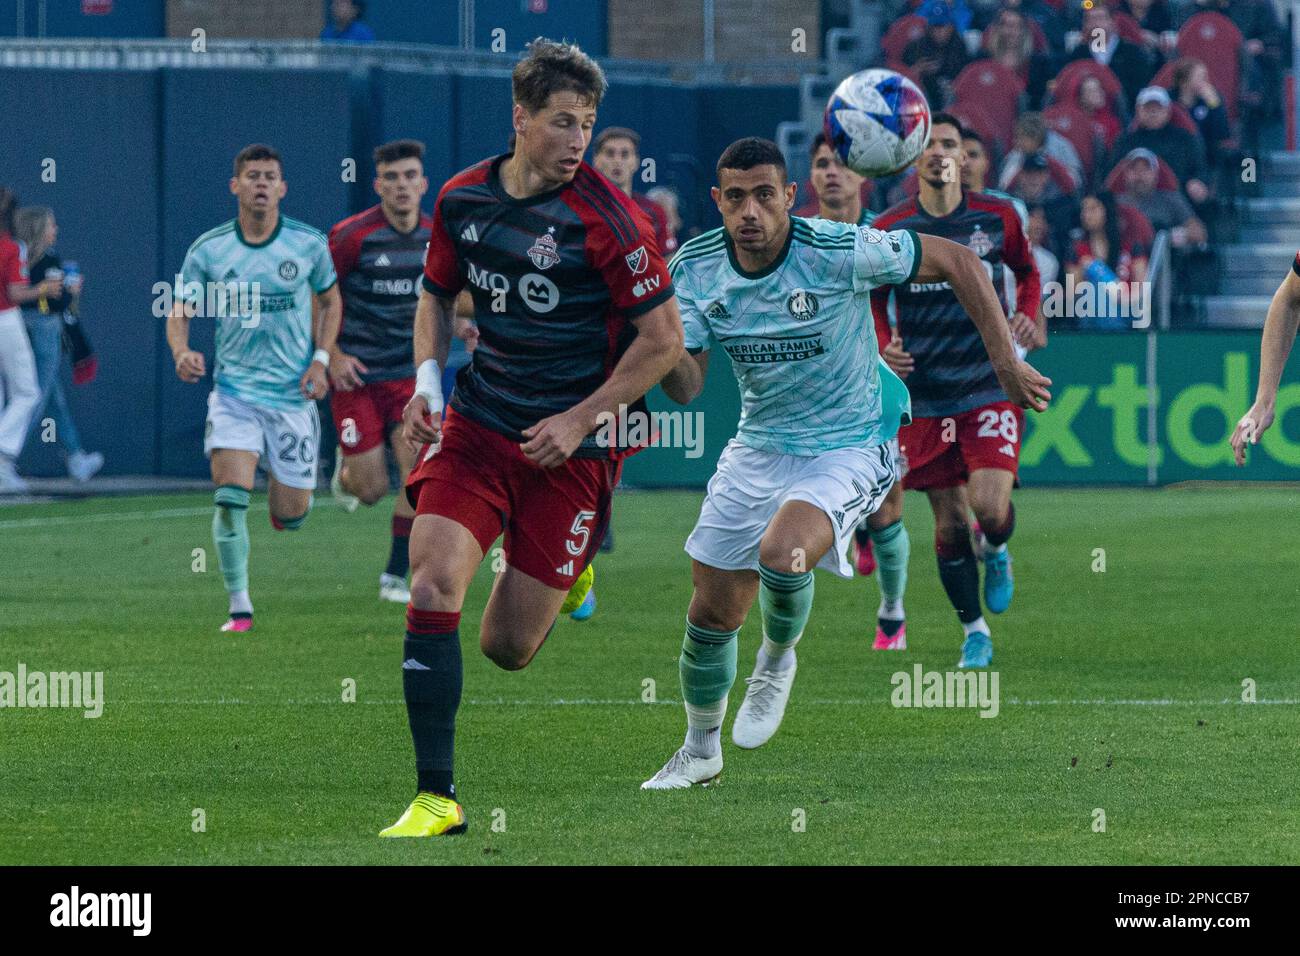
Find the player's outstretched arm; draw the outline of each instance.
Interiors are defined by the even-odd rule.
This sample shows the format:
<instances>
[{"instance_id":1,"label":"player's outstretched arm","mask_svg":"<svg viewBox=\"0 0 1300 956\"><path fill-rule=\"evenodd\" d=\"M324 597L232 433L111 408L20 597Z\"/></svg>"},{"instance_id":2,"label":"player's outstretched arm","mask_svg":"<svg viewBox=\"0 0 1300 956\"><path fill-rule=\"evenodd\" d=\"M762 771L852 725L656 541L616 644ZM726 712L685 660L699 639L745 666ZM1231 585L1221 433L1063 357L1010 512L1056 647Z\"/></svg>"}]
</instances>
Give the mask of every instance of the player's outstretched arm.
<instances>
[{"instance_id":1,"label":"player's outstretched arm","mask_svg":"<svg viewBox=\"0 0 1300 956\"><path fill-rule=\"evenodd\" d=\"M921 234L921 264L914 281L922 282L947 281L959 301L978 329L998 379L1009 400L1023 407L1043 411L1050 400L1050 381L1031 366L1016 357L1007 320L982 262L970 249L946 239Z\"/></svg>"},{"instance_id":2,"label":"player's outstretched arm","mask_svg":"<svg viewBox=\"0 0 1300 956\"><path fill-rule=\"evenodd\" d=\"M403 410L403 437L416 452L422 444L436 444L440 439L443 404L441 388L441 370L446 363L456 311L456 298L438 298L421 288L418 299L413 332L413 358L417 373L416 391Z\"/></svg>"},{"instance_id":3,"label":"player's outstretched arm","mask_svg":"<svg viewBox=\"0 0 1300 956\"><path fill-rule=\"evenodd\" d=\"M183 382L195 383L205 375L205 362L203 354L189 349L188 340L190 318L186 312L184 302L178 298L173 304L166 323L166 337L174 359L176 373Z\"/></svg>"},{"instance_id":4,"label":"player's outstretched arm","mask_svg":"<svg viewBox=\"0 0 1300 956\"><path fill-rule=\"evenodd\" d=\"M1300 326L1300 277L1293 268L1289 271L1273 297L1266 318L1261 343L1260 376L1254 403L1237 425L1230 439L1237 466L1245 465L1245 445L1257 443L1261 434L1273 424L1275 403L1282 373Z\"/></svg>"},{"instance_id":5,"label":"player's outstretched arm","mask_svg":"<svg viewBox=\"0 0 1300 956\"><path fill-rule=\"evenodd\" d=\"M675 295L632 321L638 334L621 358L608 379L589 397L566 412L543 419L523 432L526 441L520 446L524 454L541 467L555 467L566 461L584 438L601 424L602 415L616 415L624 408L643 396L678 364L684 354L684 333Z\"/></svg>"},{"instance_id":6,"label":"player's outstretched arm","mask_svg":"<svg viewBox=\"0 0 1300 956\"><path fill-rule=\"evenodd\" d=\"M685 354L678 363L663 379L660 384L666 395L677 404L686 405L699 395L703 389L709 361L709 350L705 349L695 354Z\"/></svg>"}]
</instances>

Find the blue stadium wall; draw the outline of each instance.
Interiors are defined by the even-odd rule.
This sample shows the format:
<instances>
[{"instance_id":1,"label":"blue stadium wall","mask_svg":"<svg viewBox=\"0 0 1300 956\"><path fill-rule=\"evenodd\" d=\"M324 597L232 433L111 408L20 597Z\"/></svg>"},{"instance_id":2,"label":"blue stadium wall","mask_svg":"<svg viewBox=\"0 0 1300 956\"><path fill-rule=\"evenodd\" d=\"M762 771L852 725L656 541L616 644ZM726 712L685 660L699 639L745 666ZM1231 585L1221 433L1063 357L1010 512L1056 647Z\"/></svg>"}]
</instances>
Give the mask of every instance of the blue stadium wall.
<instances>
[{"instance_id":1,"label":"blue stadium wall","mask_svg":"<svg viewBox=\"0 0 1300 956\"><path fill-rule=\"evenodd\" d=\"M106 474L205 475L201 448L207 384L189 387L176 380L161 320L151 315L154 283L173 278L192 239L235 213L227 185L234 152L251 141L268 140L284 153L288 186L283 212L324 229L373 202L369 154L376 142L411 135L427 142L431 196L449 175L486 155L503 150L508 136L509 77L506 71L434 74L376 69L365 72L164 69L152 71L7 70L0 92L0 115L25 117L22 135L12 136L0 156L0 182L15 187L22 203L51 206L60 220L60 253L78 262L87 278L82 315L101 362L97 381L67 391L86 446L106 453ZM643 135L643 155L656 160L657 181L679 189L687 227L712 228L719 220L707 194L715 159L729 142L742 135L767 135L799 109L795 87L732 87L614 79L597 125L632 125ZM53 447L31 442L19 466L33 475L61 475L63 462ZM192 343L210 352L213 331L198 319L191 328ZM357 160L357 182L345 182L341 173L345 158ZM36 103L57 104L55 109L33 109Z\"/></svg>"}]
</instances>

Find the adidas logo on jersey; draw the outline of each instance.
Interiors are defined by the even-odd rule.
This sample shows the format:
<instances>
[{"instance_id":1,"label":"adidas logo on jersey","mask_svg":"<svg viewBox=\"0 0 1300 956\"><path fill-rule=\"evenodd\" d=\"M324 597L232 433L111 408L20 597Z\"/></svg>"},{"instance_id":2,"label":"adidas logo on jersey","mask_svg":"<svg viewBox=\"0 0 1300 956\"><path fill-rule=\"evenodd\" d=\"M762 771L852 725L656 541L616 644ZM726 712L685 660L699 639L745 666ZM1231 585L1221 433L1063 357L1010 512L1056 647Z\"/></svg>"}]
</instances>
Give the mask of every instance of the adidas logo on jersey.
<instances>
[{"instance_id":1,"label":"adidas logo on jersey","mask_svg":"<svg viewBox=\"0 0 1300 956\"><path fill-rule=\"evenodd\" d=\"M574 563L571 559L563 565L555 569L556 573L565 576L572 576L574 573Z\"/></svg>"},{"instance_id":2,"label":"adidas logo on jersey","mask_svg":"<svg viewBox=\"0 0 1300 956\"><path fill-rule=\"evenodd\" d=\"M391 266L391 261L386 253L382 253L375 261L375 266L380 267L387 267Z\"/></svg>"},{"instance_id":3,"label":"adidas logo on jersey","mask_svg":"<svg viewBox=\"0 0 1300 956\"><path fill-rule=\"evenodd\" d=\"M842 527L845 516L845 512L837 509L834 509L832 513L837 526Z\"/></svg>"},{"instance_id":4,"label":"adidas logo on jersey","mask_svg":"<svg viewBox=\"0 0 1300 956\"><path fill-rule=\"evenodd\" d=\"M474 243L478 242L478 234L475 226L472 222L460 234L462 239L467 242Z\"/></svg>"},{"instance_id":5,"label":"adidas logo on jersey","mask_svg":"<svg viewBox=\"0 0 1300 956\"><path fill-rule=\"evenodd\" d=\"M720 301L714 301L704 312L706 319L715 320L730 318L730 314L723 303Z\"/></svg>"}]
</instances>

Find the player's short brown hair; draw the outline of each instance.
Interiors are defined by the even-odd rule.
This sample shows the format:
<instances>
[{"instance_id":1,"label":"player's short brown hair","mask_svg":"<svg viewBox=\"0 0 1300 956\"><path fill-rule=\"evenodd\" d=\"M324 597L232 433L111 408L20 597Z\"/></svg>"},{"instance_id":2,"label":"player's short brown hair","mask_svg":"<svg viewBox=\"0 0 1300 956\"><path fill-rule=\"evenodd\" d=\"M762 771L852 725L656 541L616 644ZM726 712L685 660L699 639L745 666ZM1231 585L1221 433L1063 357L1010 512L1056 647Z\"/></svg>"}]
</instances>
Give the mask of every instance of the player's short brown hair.
<instances>
[{"instance_id":1,"label":"player's short brown hair","mask_svg":"<svg viewBox=\"0 0 1300 956\"><path fill-rule=\"evenodd\" d=\"M403 159L414 158L423 161L425 153L425 146L422 142L412 139L399 139L381 145L375 148L373 155L375 166L396 162Z\"/></svg>"},{"instance_id":2,"label":"player's short brown hair","mask_svg":"<svg viewBox=\"0 0 1300 956\"><path fill-rule=\"evenodd\" d=\"M634 148L639 153L641 138L637 132L627 127L613 126L604 129L595 139L593 143L593 151L599 153L605 143L614 139L626 139L633 143Z\"/></svg>"},{"instance_id":3,"label":"player's short brown hair","mask_svg":"<svg viewBox=\"0 0 1300 956\"><path fill-rule=\"evenodd\" d=\"M514 68L512 75L512 92L514 101L533 114L543 108L553 92L572 91L591 101L592 106L598 106L607 90L608 83L601 67L575 44L538 37L528 44L527 53Z\"/></svg>"},{"instance_id":4,"label":"player's short brown hair","mask_svg":"<svg viewBox=\"0 0 1300 956\"><path fill-rule=\"evenodd\" d=\"M747 170L760 165L774 165L779 171L783 185L788 181L787 167L784 156L778 146L770 140L758 137L745 137L734 142L725 149L717 162L716 171L719 176L723 169Z\"/></svg>"},{"instance_id":5,"label":"player's short brown hair","mask_svg":"<svg viewBox=\"0 0 1300 956\"><path fill-rule=\"evenodd\" d=\"M249 162L264 160L274 160L281 168L283 173L283 163L280 153L269 145L258 143L253 143L241 149L234 159L234 174L237 178L242 171L243 166Z\"/></svg>"}]
</instances>

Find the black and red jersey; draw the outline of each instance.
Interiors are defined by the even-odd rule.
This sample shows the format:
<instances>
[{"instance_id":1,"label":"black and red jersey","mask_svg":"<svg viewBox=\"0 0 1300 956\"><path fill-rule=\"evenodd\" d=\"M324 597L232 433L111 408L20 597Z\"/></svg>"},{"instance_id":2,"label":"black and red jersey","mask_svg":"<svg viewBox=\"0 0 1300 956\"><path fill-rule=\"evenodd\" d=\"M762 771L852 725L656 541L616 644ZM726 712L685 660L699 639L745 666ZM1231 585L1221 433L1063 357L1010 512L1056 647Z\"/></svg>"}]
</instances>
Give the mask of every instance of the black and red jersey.
<instances>
[{"instance_id":1,"label":"black and red jersey","mask_svg":"<svg viewBox=\"0 0 1300 956\"><path fill-rule=\"evenodd\" d=\"M546 417L568 410L595 392L608 377L636 334L632 320L669 299L674 292L650 222L635 203L587 164L582 162L572 181L556 189L523 199L511 198L500 183L499 169L509 153L478 163L449 180L438 195L423 282L430 294L449 299L468 286L480 335L471 363L459 372L451 404L459 412L516 441L523 441L522 431ZM593 432L575 453L578 457L603 457L626 450L599 446Z\"/></svg>"},{"instance_id":2,"label":"black and red jersey","mask_svg":"<svg viewBox=\"0 0 1300 956\"><path fill-rule=\"evenodd\" d=\"M916 365L906 380L915 418L930 418L956 414L1006 399L978 330L947 282L911 282L903 285L883 287L871 292L872 308L881 348L890 341L892 324L902 338L903 347L913 358ZM1036 263L1016 209L1011 200L973 191L947 216L932 216L912 197L886 210L874 220L873 227L883 230L912 229L919 233L939 236L967 246L983 260L1003 309L1037 317L1041 287ZM1008 270L1015 276L1016 301L1013 307L1008 301L1006 275Z\"/></svg>"},{"instance_id":3,"label":"black and red jersey","mask_svg":"<svg viewBox=\"0 0 1300 956\"><path fill-rule=\"evenodd\" d=\"M426 250L434 219L422 212L416 228L406 233L398 232L377 205L336 224L329 234L329 245L343 300L343 318L338 340L339 347L365 364L369 370L362 377L366 383L413 377L413 322Z\"/></svg>"}]
</instances>

